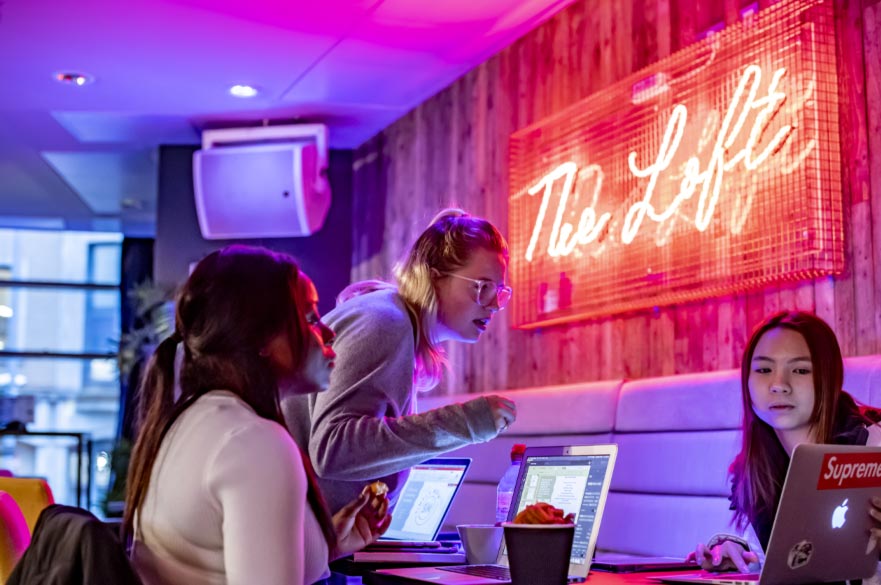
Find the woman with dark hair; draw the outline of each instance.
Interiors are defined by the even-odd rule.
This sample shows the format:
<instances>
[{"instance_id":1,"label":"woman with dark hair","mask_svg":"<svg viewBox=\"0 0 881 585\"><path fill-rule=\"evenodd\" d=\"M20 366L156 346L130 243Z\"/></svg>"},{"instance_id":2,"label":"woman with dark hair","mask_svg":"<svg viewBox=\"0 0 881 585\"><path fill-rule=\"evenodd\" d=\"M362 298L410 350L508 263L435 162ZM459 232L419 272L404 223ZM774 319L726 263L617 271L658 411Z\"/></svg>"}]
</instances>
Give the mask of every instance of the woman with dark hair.
<instances>
[{"instance_id":1,"label":"woman with dark hair","mask_svg":"<svg viewBox=\"0 0 881 585\"><path fill-rule=\"evenodd\" d=\"M733 523L745 536L715 535L707 545L700 544L692 555L707 570L748 572L750 563L761 564L767 546L791 455L797 445L803 443L881 446L881 411L859 405L843 388L843 360L835 334L823 320L807 312L781 312L770 317L757 327L745 349L741 370L743 412L742 447L731 466ZM881 499L877 499L869 513L881 525ZM876 536L881 536L881 528L875 528Z\"/></svg>"},{"instance_id":2,"label":"woman with dark hair","mask_svg":"<svg viewBox=\"0 0 881 585\"><path fill-rule=\"evenodd\" d=\"M283 426L279 402L287 394L325 390L335 355L330 346L334 334L318 319L316 288L290 257L258 248L232 246L206 256L197 266L178 295L174 335L159 346L148 366L141 389L139 432L129 471L123 529L134 536L133 560L146 584L176 585L265 583L310 584L326 576L328 559L355 551L375 540L387 527L390 518L366 505L372 499L366 490L332 519L315 484L311 468ZM178 385L175 381L175 357L178 343L182 347Z\"/></svg>"},{"instance_id":3,"label":"woman with dark hair","mask_svg":"<svg viewBox=\"0 0 881 585\"><path fill-rule=\"evenodd\" d=\"M290 397L281 403L287 424L300 446L308 451L331 509L337 509L357 494L363 481L380 478L395 491L408 468L432 457L469 444L489 441L515 420L515 403L494 394L415 415L417 391L431 389L439 382L445 362L442 341L477 342L495 314L505 307L513 292L505 283L508 258L507 242L491 223L454 208L441 211L414 243L404 261L395 268L396 285L378 281L357 282L342 292L337 306L325 319L336 335L334 347L338 356L328 392L319 395Z\"/></svg>"}]
</instances>

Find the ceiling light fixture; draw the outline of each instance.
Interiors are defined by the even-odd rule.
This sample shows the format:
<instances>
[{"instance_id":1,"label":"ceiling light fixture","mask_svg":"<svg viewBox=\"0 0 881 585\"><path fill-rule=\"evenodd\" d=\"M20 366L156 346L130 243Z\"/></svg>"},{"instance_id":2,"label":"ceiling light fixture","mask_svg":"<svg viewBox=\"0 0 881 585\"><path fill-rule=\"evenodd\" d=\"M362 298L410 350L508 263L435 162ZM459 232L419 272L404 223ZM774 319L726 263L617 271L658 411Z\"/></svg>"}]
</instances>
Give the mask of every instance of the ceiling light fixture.
<instances>
[{"instance_id":1,"label":"ceiling light fixture","mask_svg":"<svg viewBox=\"0 0 881 585\"><path fill-rule=\"evenodd\" d=\"M72 72L59 72L54 75L54 79L60 83L67 85L83 86L94 81L93 77L84 73Z\"/></svg>"},{"instance_id":2,"label":"ceiling light fixture","mask_svg":"<svg viewBox=\"0 0 881 585\"><path fill-rule=\"evenodd\" d=\"M258 90L253 86L241 84L233 85L229 90L229 92L232 96L240 98L250 98L254 97L258 94Z\"/></svg>"}]
</instances>

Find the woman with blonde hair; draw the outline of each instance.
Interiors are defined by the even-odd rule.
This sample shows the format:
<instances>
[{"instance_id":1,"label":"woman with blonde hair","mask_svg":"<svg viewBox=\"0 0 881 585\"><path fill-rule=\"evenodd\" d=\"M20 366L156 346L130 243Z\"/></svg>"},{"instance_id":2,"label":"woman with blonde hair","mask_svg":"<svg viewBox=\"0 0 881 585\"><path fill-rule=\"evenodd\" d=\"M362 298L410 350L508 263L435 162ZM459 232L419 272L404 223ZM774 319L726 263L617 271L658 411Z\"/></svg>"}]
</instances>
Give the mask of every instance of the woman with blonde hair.
<instances>
[{"instance_id":1,"label":"woman with blonde hair","mask_svg":"<svg viewBox=\"0 0 881 585\"><path fill-rule=\"evenodd\" d=\"M444 364L443 341L477 342L494 315L506 305L513 291L505 284L508 256L507 244L493 224L457 209L441 210L412 246L404 260L395 268L396 285L373 280L353 284L340 295L338 306L324 318L335 334L336 363L328 391L320 395L291 397L282 402L285 419L296 441L309 453L332 511L357 495L364 481L381 478L394 492L408 468L435 456L469 444L488 441L504 431L516 416L514 403L500 396L492 395L416 414L416 392L434 387L440 380Z\"/></svg>"}]
</instances>

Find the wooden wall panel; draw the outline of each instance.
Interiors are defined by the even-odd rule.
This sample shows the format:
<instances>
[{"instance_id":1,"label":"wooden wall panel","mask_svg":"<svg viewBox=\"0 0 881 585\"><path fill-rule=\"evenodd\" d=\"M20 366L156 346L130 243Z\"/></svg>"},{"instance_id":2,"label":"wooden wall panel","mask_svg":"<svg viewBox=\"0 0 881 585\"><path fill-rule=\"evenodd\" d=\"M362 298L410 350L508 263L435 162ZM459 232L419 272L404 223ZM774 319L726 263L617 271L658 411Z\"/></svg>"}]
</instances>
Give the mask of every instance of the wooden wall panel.
<instances>
[{"instance_id":1,"label":"wooden wall panel","mask_svg":"<svg viewBox=\"0 0 881 585\"><path fill-rule=\"evenodd\" d=\"M869 162L869 182L870 190L869 205L871 210L872 240L872 263L875 268L874 275L874 283L866 282L864 286L871 286L876 295L871 318L876 333L881 332L881 255L881 0L865 0L863 12L863 40L866 75L867 130ZM875 352L881 352L881 336L875 335ZM870 315L865 315L864 319L868 320Z\"/></svg>"},{"instance_id":2,"label":"wooden wall panel","mask_svg":"<svg viewBox=\"0 0 881 585\"><path fill-rule=\"evenodd\" d=\"M863 251L867 231L871 232L870 226L866 225L866 213L862 204L867 186L867 142L865 126L865 116L866 110L864 92L865 82L862 42L854 42L853 31L861 31L861 0L841 0L837 2L836 29L839 87L839 123L841 131L842 179L845 227L848 240L845 249L846 270L835 282L835 328L838 334L842 351L849 355L857 354L857 318L866 301L858 293L867 289L857 286L857 278L866 271L871 272L871 267L865 265ZM862 34L857 38L862 41Z\"/></svg>"},{"instance_id":3,"label":"wooden wall panel","mask_svg":"<svg viewBox=\"0 0 881 585\"><path fill-rule=\"evenodd\" d=\"M412 111L358 149L355 165L355 242L353 279L388 277L394 263L440 207L457 204L489 219L507 234L508 140L511 133L583 98L684 46L718 23L734 23L750 0L580 0ZM510 329L503 311L478 345L450 345L451 369L440 391L460 393L626 377L630 379L737 367L751 329L770 312L795 308L815 311L835 328L847 356L881 352L881 238L881 164L881 0L835 0L840 84L842 153L847 269L840 277L772 286L763 290L670 307L528 331Z\"/></svg>"}]
</instances>

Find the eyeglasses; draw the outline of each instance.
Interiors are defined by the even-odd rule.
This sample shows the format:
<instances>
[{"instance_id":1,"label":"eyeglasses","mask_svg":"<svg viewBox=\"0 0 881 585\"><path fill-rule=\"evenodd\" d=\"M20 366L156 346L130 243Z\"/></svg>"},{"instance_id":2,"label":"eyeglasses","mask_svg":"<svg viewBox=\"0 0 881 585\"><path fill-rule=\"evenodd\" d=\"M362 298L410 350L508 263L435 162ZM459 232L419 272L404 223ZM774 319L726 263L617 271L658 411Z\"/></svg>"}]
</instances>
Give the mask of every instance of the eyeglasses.
<instances>
[{"instance_id":1,"label":"eyeglasses","mask_svg":"<svg viewBox=\"0 0 881 585\"><path fill-rule=\"evenodd\" d=\"M480 279L474 279L451 273L445 273L448 276L475 283L477 293L476 298L476 303L483 307L489 307L494 301L497 303L499 310L504 309L512 297L513 292L511 287L504 285L497 284L491 281Z\"/></svg>"}]
</instances>

